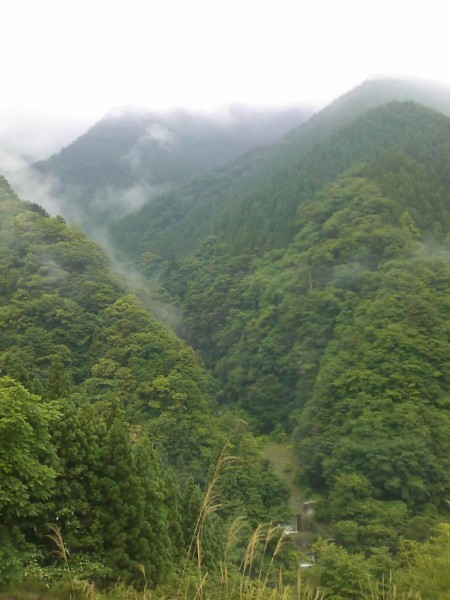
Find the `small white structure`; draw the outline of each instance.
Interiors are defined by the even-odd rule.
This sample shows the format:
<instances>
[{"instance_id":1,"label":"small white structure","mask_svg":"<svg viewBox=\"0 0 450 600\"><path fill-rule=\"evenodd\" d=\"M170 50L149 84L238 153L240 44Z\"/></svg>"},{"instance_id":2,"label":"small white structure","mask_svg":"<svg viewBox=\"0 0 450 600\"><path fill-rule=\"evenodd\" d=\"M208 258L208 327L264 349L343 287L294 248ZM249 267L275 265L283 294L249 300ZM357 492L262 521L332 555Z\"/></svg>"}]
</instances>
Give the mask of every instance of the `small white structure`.
<instances>
[{"instance_id":1,"label":"small white structure","mask_svg":"<svg viewBox=\"0 0 450 600\"><path fill-rule=\"evenodd\" d=\"M278 527L282 529L284 534L286 535L290 535L296 533L297 533L297 527L293 525L291 525L284 523L280 523L279 522Z\"/></svg>"},{"instance_id":2,"label":"small white structure","mask_svg":"<svg viewBox=\"0 0 450 600\"><path fill-rule=\"evenodd\" d=\"M303 503L303 507L302 514L307 518L313 518L315 513L315 502L314 500L310 500Z\"/></svg>"}]
</instances>

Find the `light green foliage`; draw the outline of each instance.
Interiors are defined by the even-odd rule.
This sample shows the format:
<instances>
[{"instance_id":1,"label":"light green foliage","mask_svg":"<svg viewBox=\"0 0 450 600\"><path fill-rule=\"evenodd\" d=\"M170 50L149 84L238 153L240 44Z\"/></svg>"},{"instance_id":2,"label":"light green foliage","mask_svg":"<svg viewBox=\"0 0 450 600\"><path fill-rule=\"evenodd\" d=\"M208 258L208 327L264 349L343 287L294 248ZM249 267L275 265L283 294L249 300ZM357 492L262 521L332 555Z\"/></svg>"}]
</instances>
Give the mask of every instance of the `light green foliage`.
<instances>
[{"instance_id":1,"label":"light green foliage","mask_svg":"<svg viewBox=\"0 0 450 600\"><path fill-rule=\"evenodd\" d=\"M368 480L359 474L353 473L338 475L329 497L327 513L335 525L335 533L337 542L349 549L356 551L363 548L386 547L397 551L399 543L399 535L405 531L409 516L406 504L401 501L384 501L373 498L377 495Z\"/></svg>"},{"instance_id":2,"label":"light green foliage","mask_svg":"<svg viewBox=\"0 0 450 600\"><path fill-rule=\"evenodd\" d=\"M403 260L390 262L384 273L374 277L367 300L360 303L351 320L339 324L334 342L327 349L314 395L304 413L299 431L301 455L305 460L305 475L330 486L344 465L352 465L352 470L364 473L383 499L401 499L411 508L424 507L428 502L439 506L449 486L448 441L445 433L449 425L445 408L449 382L445 357L449 351L445 323L447 299L442 287L450 275L445 262L418 256L409 265L408 271L402 270Z\"/></svg>"},{"instance_id":3,"label":"light green foliage","mask_svg":"<svg viewBox=\"0 0 450 600\"><path fill-rule=\"evenodd\" d=\"M56 456L51 443L50 430L57 425L59 415L57 406L43 401L38 397L31 394L20 384L7 377L1 377L0 382L0 552L2 559L0 563L0 584L15 576L20 567L19 548L24 548L25 538L40 520L53 493L56 474Z\"/></svg>"},{"instance_id":4,"label":"light green foliage","mask_svg":"<svg viewBox=\"0 0 450 600\"><path fill-rule=\"evenodd\" d=\"M56 405L44 402L40 398L29 393L24 387L8 377L2 377L0 381L0 467L1 471L0 510L3 522L35 516L42 508L42 503L51 496L55 474L56 459L50 441L50 429L57 425L59 413Z\"/></svg>"},{"instance_id":5,"label":"light green foliage","mask_svg":"<svg viewBox=\"0 0 450 600\"><path fill-rule=\"evenodd\" d=\"M450 529L448 524L441 524L430 541L422 544L411 542L404 542L401 547L400 558L400 569L394 574L399 590L405 594L413 590L420 590L423 600L447 600L450 587L450 571L448 567L450 562Z\"/></svg>"},{"instance_id":6,"label":"light green foliage","mask_svg":"<svg viewBox=\"0 0 450 600\"><path fill-rule=\"evenodd\" d=\"M256 528L265 518L275 522L281 522L289 518L289 514L287 510L287 502L289 498L289 492L287 487L282 481L269 467L264 461L262 465L258 464L258 455L249 455L240 461L222 477L220 484L221 494L224 500L224 513L235 518L243 514L247 514L251 525Z\"/></svg>"},{"instance_id":7,"label":"light green foliage","mask_svg":"<svg viewBox=\"0 0 450 600\"><path fill-rule=\"evenodd\" d=\"M300 156L295 168L276 177L265 187L248 181L249 191L234 195L216 214L216 237L206 239L193 255L168 263L162 276L163 284L184 311L188 341L198 348L220 382L222 402L243 408L259 431L268 432L279 426L294 432L303 483L330 498L327 516L337 524L336 538L354 550L379 546L398 549L400 534L422 538L435 520L450 489L447 397L450 383L447 316L449 280L447 237L449 229L448 189L450 122L445 117L411 103L390 105L370 112ZM346 508L342 476L359 478L370 492ZM216 201L203 189L198 206ZM184 238L181 225L171 247ZM185 236L192 242L190 225L185 221Z\"/></svg>"},{"instance_id":8,"label":"light green foliage","mask_svg":"<svg viewBox=\"0 0 450 600\"><path fill-rule=\"evenodd\" d=\"M318 552L318 558L317 565L314 569L312 575L312 580L319 590L325 593L325 597L331 600L359 600L369 595L371 586L371 575L367 563L362 554L350 554L345 550L334 544L330 544L322 543L316 548Z\"/></svg>"}]
</instances>

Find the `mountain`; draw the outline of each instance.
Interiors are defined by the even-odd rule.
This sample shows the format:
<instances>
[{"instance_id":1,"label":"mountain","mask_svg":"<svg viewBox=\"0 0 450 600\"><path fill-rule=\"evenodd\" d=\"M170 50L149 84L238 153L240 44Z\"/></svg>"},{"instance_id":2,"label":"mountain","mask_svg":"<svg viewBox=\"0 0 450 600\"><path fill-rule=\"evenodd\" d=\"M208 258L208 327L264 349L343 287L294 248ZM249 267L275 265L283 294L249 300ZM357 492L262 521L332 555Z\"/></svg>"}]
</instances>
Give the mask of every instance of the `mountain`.
<instances>
[{"instance_id":1,"label":"mountain","mask_svg":"<svg viewBox=\"0 0 450 600\"><path fill-rule=\"evenodd\" d=\"M58 210L65 217L82 223L87 230L113 222L118 218L141 207L155 197L192 177L201 175L226 163L252 147L271 143L303 120L311 112L304 108L276 110L255 110L239 106L234 106L212 114L194 113L180 110L164 113L127 109L113 111L67 147L57 154L32 166L29 176L47 183L53 195L58 198Z\"/></svg>"},{"instance_id":2,"label":"mountain","mask_svg":"<svg viewBox=\"0 0 450 600\"><path fill-rule=\"evenodd\" d=\"M186 339L197 349L218 380L222 403L243 408L256 428L263 433L286 431L295 443L301 482L324 503L321 515L334 523L336 539L353 551L382 545L397 553L399 535L422 540L445 509L445 499L450 492L450 450L446 436L450 379L445 356L449 350L446 320L450 280L449 255L450 213L450 118L435 108L449 107L448 96L397 82L369 82L348 93L268 149L251 153L159 199L113 227L114 239L152 279L158 274L162 288L182 311ZM429 107L411 100L412 96L428 102Z\"/></svg>"},{"instance_id":3,"label":"mountain","mask_svg":"<svg viewBox=\"0 0 450 600\"><path fill-rule=\"evenodd\" d=\"M241 407L259 431L293 434L302 483L322 502L321 516L333 521L337 541L353 551L383 546L398 553L400 536L423 540L446 509L445 500L450 492L450 448L448 443L450 375L446 357L450 351L447 315L450 290L449 240L450 228L450 119L437 111L412 102L393 102L367 111L303 153L296 166L273 178L271 187L261 186L239 198L223 195L230 202L222 209L206 193L199 201L211 209L204 217L208 227L213 214L218 229L190 254L186 252L192 236L191 221L180 219L177 229L167 229L184 252L164 260L152 254L155 240L147 239L149 251L139 259L151 278L159 268L161 287L182 311L187 341L197 348L217 379L223 404ZM199 223L203 212L195 212Z\"/></svg>"},{"instance_id":4,"label":"mountain","mask_svg":"<svg viewBox=\"0 0 450 600\"><path fill-rule=\"evenodd\" d=\"M292 226L295 231L293 238L284 248L267 253L260 259L257 252L237 252L218 236L208 239L194 254L179 261L170 260L164 269L163 284L180 302L187 314L185 322L190 328L189 341L201 351L206 360L220 375L224 397L246 406L254 416L260 406L267 414L259 416L269 429L284 419L307 398L317 376L312 364L320 365L322 344L328 344L333 330L329 328L322 343L319 335L294 333L308 314L308 327L312 327L310 310L317 310L316 318L323 328L326 321L320 307L309 306L310 296L319 284L327 286L335 270L340 271L348 262L348 278L352 277L352 264L356 275L377 268L385 249L383 239L378 250L368 248L371 231L354 233L340 214L346 214L346 194L342 192L342 206L332 204L333 194L347 181L367 181L367 188L393 204L387 218L397 220L407 213L412 230L417 227L421 237L431 235L437 245L444 244L450 231L450 210L447 199L449 186L448 171L449 118L411 103L401 104L394 103L368 113L340 132L321 149L320 169L324 174L303 198L298 196L297 218ZM297 357L288 358L300 339L311 340L312 346L301 351L310 366L302 373ZM270 392L268 386L252 391L265 374L276 380L278 392ZM355 202L355 214L349 222L361 220L366 208L359 209L350 193L347 201ZM327 233L321 234L319 224L337 221L334 230L327 223ZM315 166L316 152L313 148L305 166ZM276 332L277 343L272 347L269 341L286 318L286 327ZM261 344L269 344L267 354L263 352ZM289 317L291 305L297 317ZM275 397L284 398L281 403L274 402ZM304 176L310 175L305 169L299 172ZM319 271L314 271L311 256ZM293 286L293 298L287 291ZM301 308L302 297L307 304ZM394 227L402 227L399 220ZM246 367L245 355L250 362ZM250 216L248 226L254 222ZM297 184L298 171L294 175Z\"/></svg>"},{"instance_id":5,"label":"mountain","mask_svg":"<svg viewBox=\"0 0 450 600\"><path fill-rule=\"evenodd\" d=\"M259 248L258 252L285 245L293 234L297 207L300 202L329 182L343 169L345 160L349 166L354 157L345 157L337 141L334 147L325 146L338 132L371 109L389 102L410 100L422 103L450 115L450 91L406 82L381 80L366 82L346 94L296 128L271 147L254 151L209 174L190 182L183 187L155 200L137 212L126 217L112 227L112 238L116 248L135 257L147 252L165 257L189 254L210 235L216 235L238 254L244 248ZM334 167L330 167L330 161L335 161ZM369 150L367 140L365 152Z\"/></svg>"},{"instance_id":6,"label":"mountain","mask_svg":"<svg viewBox=\"0 0 450 600\"><path fill-rule=\"evenodd\" d=\"M5 179L0 178L1 241L0 254L2 340L0 344L0 367L5 375L15 376L22 373L18 379L37 393L46 389L53 360L60 359L74 389L94 397L119 397L130 420L155 420L168 410L177 396L176 387L182 385L184 402L200 402L204 415L214 408L213 385L201 367L194 353L156 320L154 316L111 275L109 261L97 245L87 239L80 230L70 228L61 217L50 218L39 205L20 202ZM165 381L164 403L158 391L149 381Z\"/></svg>"}]
</instances>

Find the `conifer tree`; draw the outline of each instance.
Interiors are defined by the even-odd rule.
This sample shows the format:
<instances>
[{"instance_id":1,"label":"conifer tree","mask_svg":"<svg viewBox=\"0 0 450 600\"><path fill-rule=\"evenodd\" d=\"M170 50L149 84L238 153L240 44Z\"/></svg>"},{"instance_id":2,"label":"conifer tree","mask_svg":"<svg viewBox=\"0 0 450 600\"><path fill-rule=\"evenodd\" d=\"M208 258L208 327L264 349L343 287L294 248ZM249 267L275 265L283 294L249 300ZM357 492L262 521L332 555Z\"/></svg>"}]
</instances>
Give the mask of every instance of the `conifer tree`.
<instances>
[{"instance_id":1,"label":"conifer tree","mask_svg":"<svg viewBox=\"0 0 450 600\"><path fill-rule=\"evenodd\" d=\"M99 463L101 459L101 450L106 434L105 425L96 412L96 409L85 400L80 400L77 404L72 398L66 398L61 407L62 417L58 427L54 430L52 437L59 459L58 477L56 481L57 489L53 504L53 515L49 516L49 521L57 520L64 533L67 544L72 551L91 552L100 555L103 545L103 537L99 517L99 506L101 502L101 493L99 485Z\"/></svg>"},{"instance_id":2,"label":"conifer tree","mask_svg":"<svg viewBox=\"0 0 450 600\"><path fill-rule=\"evenodd\" d=\"M139 566L142 562L142 553L141 534L146 527L143 521L143 512L144 496L136 468L127 425L123 420L116 418L113 422L108 435L102 458L102 476L100 482L102 504L101 509L101 522L104 539L105 557L108 564L113 568L115 576L129 581L134 579L138 576Z\"/></svg>"},{"instance_id":3,"label":"conifer tree","mask_svg":"<svg viewBox=\"0 0 450 600\"><path fill-rule=\"evenodd\" d=\"M49 370L47 385L45 393L46 397L51 400L60 399L66 397L70 394L70 376L62 361L61 357L57 355L53 360Z\"/></svg>"},{"instance_id":4,"label":"conifer tree","mask_svg":"<svg viewBox=\"0 0 450 600\"><path fill-rule=\"evenodd\" d=\"M139 519L136 547L136 558L140 563L145 565L147 580L153 585L159 583L170 568L170 562L173 555L172 542L169 535L170 521L169 510L166 503L167 491L160 468L153 449L147 436L142 434L134 447L134 454L136 470L138 475L138 486L136 497L138 501Z\"/></svg>"}]
</instances>

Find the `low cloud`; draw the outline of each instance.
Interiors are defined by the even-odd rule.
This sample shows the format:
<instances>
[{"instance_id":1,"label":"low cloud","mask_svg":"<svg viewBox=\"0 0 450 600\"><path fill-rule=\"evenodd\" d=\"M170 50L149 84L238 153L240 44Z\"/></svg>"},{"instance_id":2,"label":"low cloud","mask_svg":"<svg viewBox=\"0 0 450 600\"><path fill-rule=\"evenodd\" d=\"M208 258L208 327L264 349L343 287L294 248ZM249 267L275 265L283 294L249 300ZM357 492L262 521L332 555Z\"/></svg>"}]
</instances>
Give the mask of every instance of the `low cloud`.
<instances>
[{"instance_id":1,"label":"low cloud","mask_svg":"<svg viewBox=\"0 0 450 600\"><path fill-rule=\"evenodd\" d=\"M154 185L147 183L141 183L135 185L130 188L123 190L111 187L107 187L100 192L95 193L90 202L89 211L100 215L104 213L106 221L110 224L117 221L131 213L136 212L153 199L163 194L169 190L171 186L168 184ZM79 222L83 219L83 212L78 219L73 219Z\"/></svg>"},{"instance_id":2,"label":"low cloud","mask_svg":"<svg viewBox=\"0 0 450 600\"><path fill-rule=\"evenodd\" d=\"M0 122L0 169L8 172L27 166L33 162L46 158L71 142L85 131L89 125L88 121L81 119L58 118L44 115L13 112L2 112L2 118Z\"/></svg>"}]
</instances>

